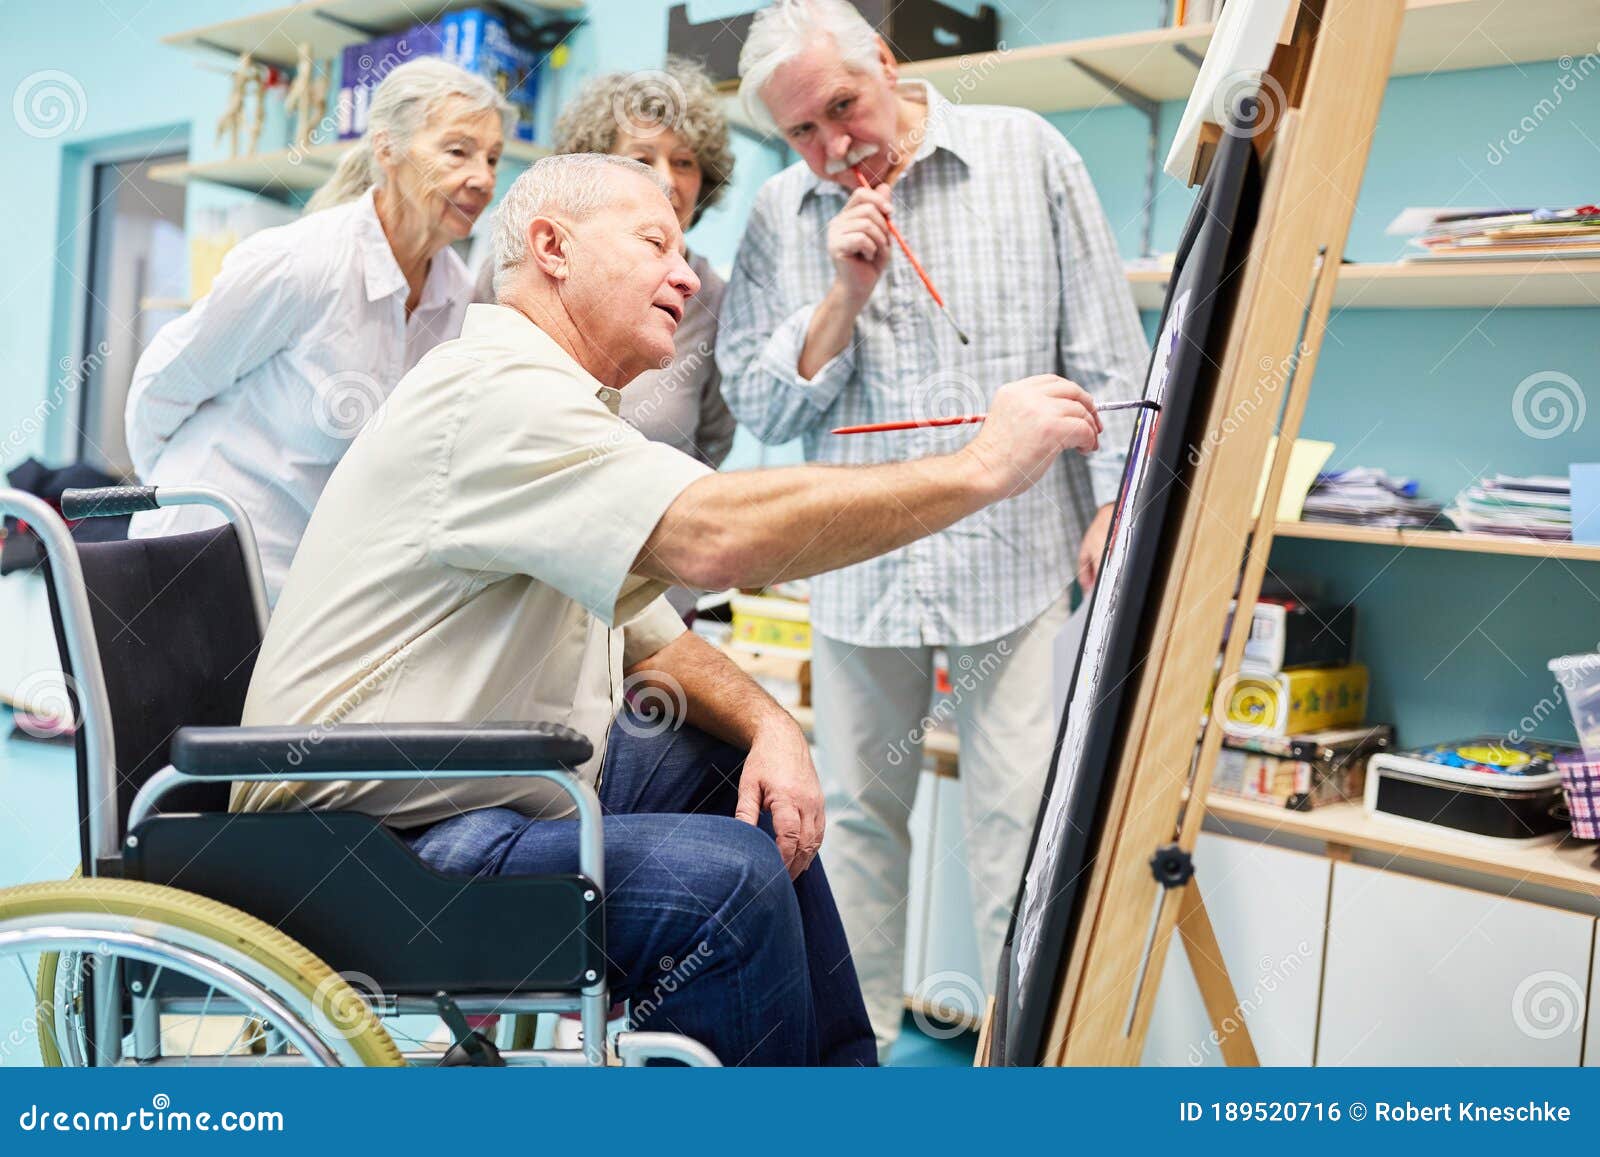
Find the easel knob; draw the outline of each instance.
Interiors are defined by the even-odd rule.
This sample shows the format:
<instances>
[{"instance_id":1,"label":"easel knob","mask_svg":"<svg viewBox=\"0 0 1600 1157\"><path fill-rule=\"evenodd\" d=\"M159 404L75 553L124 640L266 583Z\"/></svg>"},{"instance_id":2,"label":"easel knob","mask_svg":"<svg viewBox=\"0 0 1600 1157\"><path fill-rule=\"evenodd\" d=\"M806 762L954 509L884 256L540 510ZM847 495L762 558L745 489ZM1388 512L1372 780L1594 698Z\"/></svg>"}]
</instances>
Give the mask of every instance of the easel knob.
<instances>
[{"instance_id":1,"label":"easel knob","mask_svg":"<svg viewBox=\"0 0 1600 1157\"><path fill-rule=\"evenodd\" d=\"M1149 861L1152 872L1158 882L1165 888L1173 888L1185 886L1194 876L1194 867L1192 856L1179 845L1173 844L1158 849Z\"/></svg>"}]
</instances>

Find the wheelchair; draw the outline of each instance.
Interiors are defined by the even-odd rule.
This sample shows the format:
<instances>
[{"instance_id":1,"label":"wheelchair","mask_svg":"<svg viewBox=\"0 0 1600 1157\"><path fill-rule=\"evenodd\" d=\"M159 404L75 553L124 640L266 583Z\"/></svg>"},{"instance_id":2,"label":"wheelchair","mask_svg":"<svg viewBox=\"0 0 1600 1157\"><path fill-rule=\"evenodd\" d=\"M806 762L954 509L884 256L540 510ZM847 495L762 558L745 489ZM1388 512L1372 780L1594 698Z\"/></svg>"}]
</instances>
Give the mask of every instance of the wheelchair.
<instances>
[{"instance_id":1,"label":"wheelchair","mask_svg":"<svg viewBox=\"0 0 1600 1157\"><path fill-rule=\"evenodd\" d=\"M420 1065L635 1066L654 1061L716 1067L718 1060L705 1046L679 1034L623 1031L608 1041L602 813L595 792L570 770L592 755L588 739L565 727L540 723L240 726L243 703L269 613L254 537L243 509L223 494L202 488L115 487L66 492L60 508L67 519L124 514L182 504L205 504L227 520L214 530L150 539L78 544L49 505L26 493L0 489L0 511L25 521L45 547L51 611L74 716L80 869L77 879L0 888L0 957L15 957L32 986L34 1030L46 1065ZM525 776L554 781L571 798L580 829L577 871L554 876L468 878L435 872L378 820L356 812L227 813L232 782L463 778ZM578 1013L582 1028L580 1048L535 1047L538 1015ZM456 1042L447 1049L409 1048L394 1025L420 1017L443 1019ZM503 1017L501 1047L468 1025L472 1015Z\"/></svg>"}]
</instances>

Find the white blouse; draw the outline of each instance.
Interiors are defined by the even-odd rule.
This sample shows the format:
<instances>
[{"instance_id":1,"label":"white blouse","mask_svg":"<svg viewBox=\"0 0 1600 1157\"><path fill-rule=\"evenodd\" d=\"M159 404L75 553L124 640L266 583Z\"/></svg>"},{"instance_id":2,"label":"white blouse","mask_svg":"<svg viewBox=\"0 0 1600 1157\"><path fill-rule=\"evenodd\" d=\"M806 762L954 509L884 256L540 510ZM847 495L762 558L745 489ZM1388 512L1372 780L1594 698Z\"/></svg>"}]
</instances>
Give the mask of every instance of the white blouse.
<instances>
[{"instance_id":1,"label":"white blouse","mask_svg":"<svg viewBox=\"0 0 1600 1157\"><path fill-rule=\"evenodd\" d=\"M417 309L405 317L409 286L381 227L371 191L362 198L253 235L229 252L210 292L187 313L161 329L136 366L126 411L127 441L137 473L145 485L201 485L221 490L242 503L257 535L269 598L275 603L312 510L334 467L406 371L435 345L458 336L474 284L466 265L449 247L433 258ZM205 507L181 507L137 514L131 522L132 537L152 537L218 526L221 516Z\"/></svg>"}]
</instances>

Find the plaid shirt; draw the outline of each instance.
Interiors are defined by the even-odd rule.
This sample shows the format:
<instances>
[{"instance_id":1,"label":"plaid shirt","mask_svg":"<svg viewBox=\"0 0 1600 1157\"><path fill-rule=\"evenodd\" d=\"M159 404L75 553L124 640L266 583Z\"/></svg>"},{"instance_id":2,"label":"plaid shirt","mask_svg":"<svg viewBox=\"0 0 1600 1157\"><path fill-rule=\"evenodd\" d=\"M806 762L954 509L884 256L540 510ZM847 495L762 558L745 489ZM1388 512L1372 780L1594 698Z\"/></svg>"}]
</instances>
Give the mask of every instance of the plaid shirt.
<instances>
[{"instance_id":1,"label":"plaid shirt","mask_svg":"<svg viewBox=\"0 0 1600 1157\"><path fill-rule=\"evenodd\" d=\"M828 224L845 204L846 190L797 164L769 180L759 192L724 298L717 351L725 396L736 417L765 443L801 438L809 462L865 464L951 452L976 435L976 425L833 437L831 427L984 411L999 385L1048 371L1073 379L1103 403L1141 396L1149 352L1113 235L1080 156L1047 121L1023 109L955 105L920 81L901 88L929 106L925 139L893 189L896 223L972 342L963 346L897 250L857 320L851 344L807 381L796 370L812 312L835 278L824 242ZM1101 450L1088 459L1068 452L1035 487L890 554L820 576L812 582L812 625L829 637L863 646L969 645L995 639L1034 619L1065 591L1075 572L1077 545L1095 508L1115 498L1132 426L1131 413L1107 414Z\"/></svg>"}]
</instances>

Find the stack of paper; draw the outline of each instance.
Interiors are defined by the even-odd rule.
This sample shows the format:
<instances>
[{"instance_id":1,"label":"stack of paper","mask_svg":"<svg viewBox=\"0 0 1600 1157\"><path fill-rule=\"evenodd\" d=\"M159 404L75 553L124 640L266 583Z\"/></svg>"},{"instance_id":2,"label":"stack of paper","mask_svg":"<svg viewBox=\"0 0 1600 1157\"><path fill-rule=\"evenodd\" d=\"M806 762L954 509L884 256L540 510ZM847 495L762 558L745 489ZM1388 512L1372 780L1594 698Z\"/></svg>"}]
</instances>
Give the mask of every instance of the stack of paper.
<instances>
[{"instance_id":1,"label":"stack of paper","mask_svg":"<svg viewBox=\"0 0 1600 1157\"><path fill-rule=\"evenodd\" d=\"M1494 475L1461 492L1446 513L1461 531L1529 537L1559 541L1570 541L1572 524L1571 492L1568 478L1556 476L1520 476Z\"/></svg>"},{"instance_id":2,"label":"stack of paper","mask_svg":"<svg viewBox=\"0 0 1600 1157\"><path fill-rule=\"evenodd\" d=\"M1414 234L1409 244L1421 251L1404 255L1402 261L1524 260L1552 257L1563 258L1600 257L1600 207L1589 205L1568 209L1528 208L1476 209L1406 209L1386 229L1390 235Z\"/></svg>"},{"instance_id":3,"label":"stack of paper","mask_svg":"<svg viewBox=\"0 0 1600 1157\"><path fill-rule=\"evenodd\" d=\"M1355 468L1319 474L1304 502L1303 515L1306 520L1384 527L1426 527L1438 524L1441 507L1438 503L1419 497L1417 484L1414 479L1392 477L1379 468Z\"/></svg>"}]
</instances>

